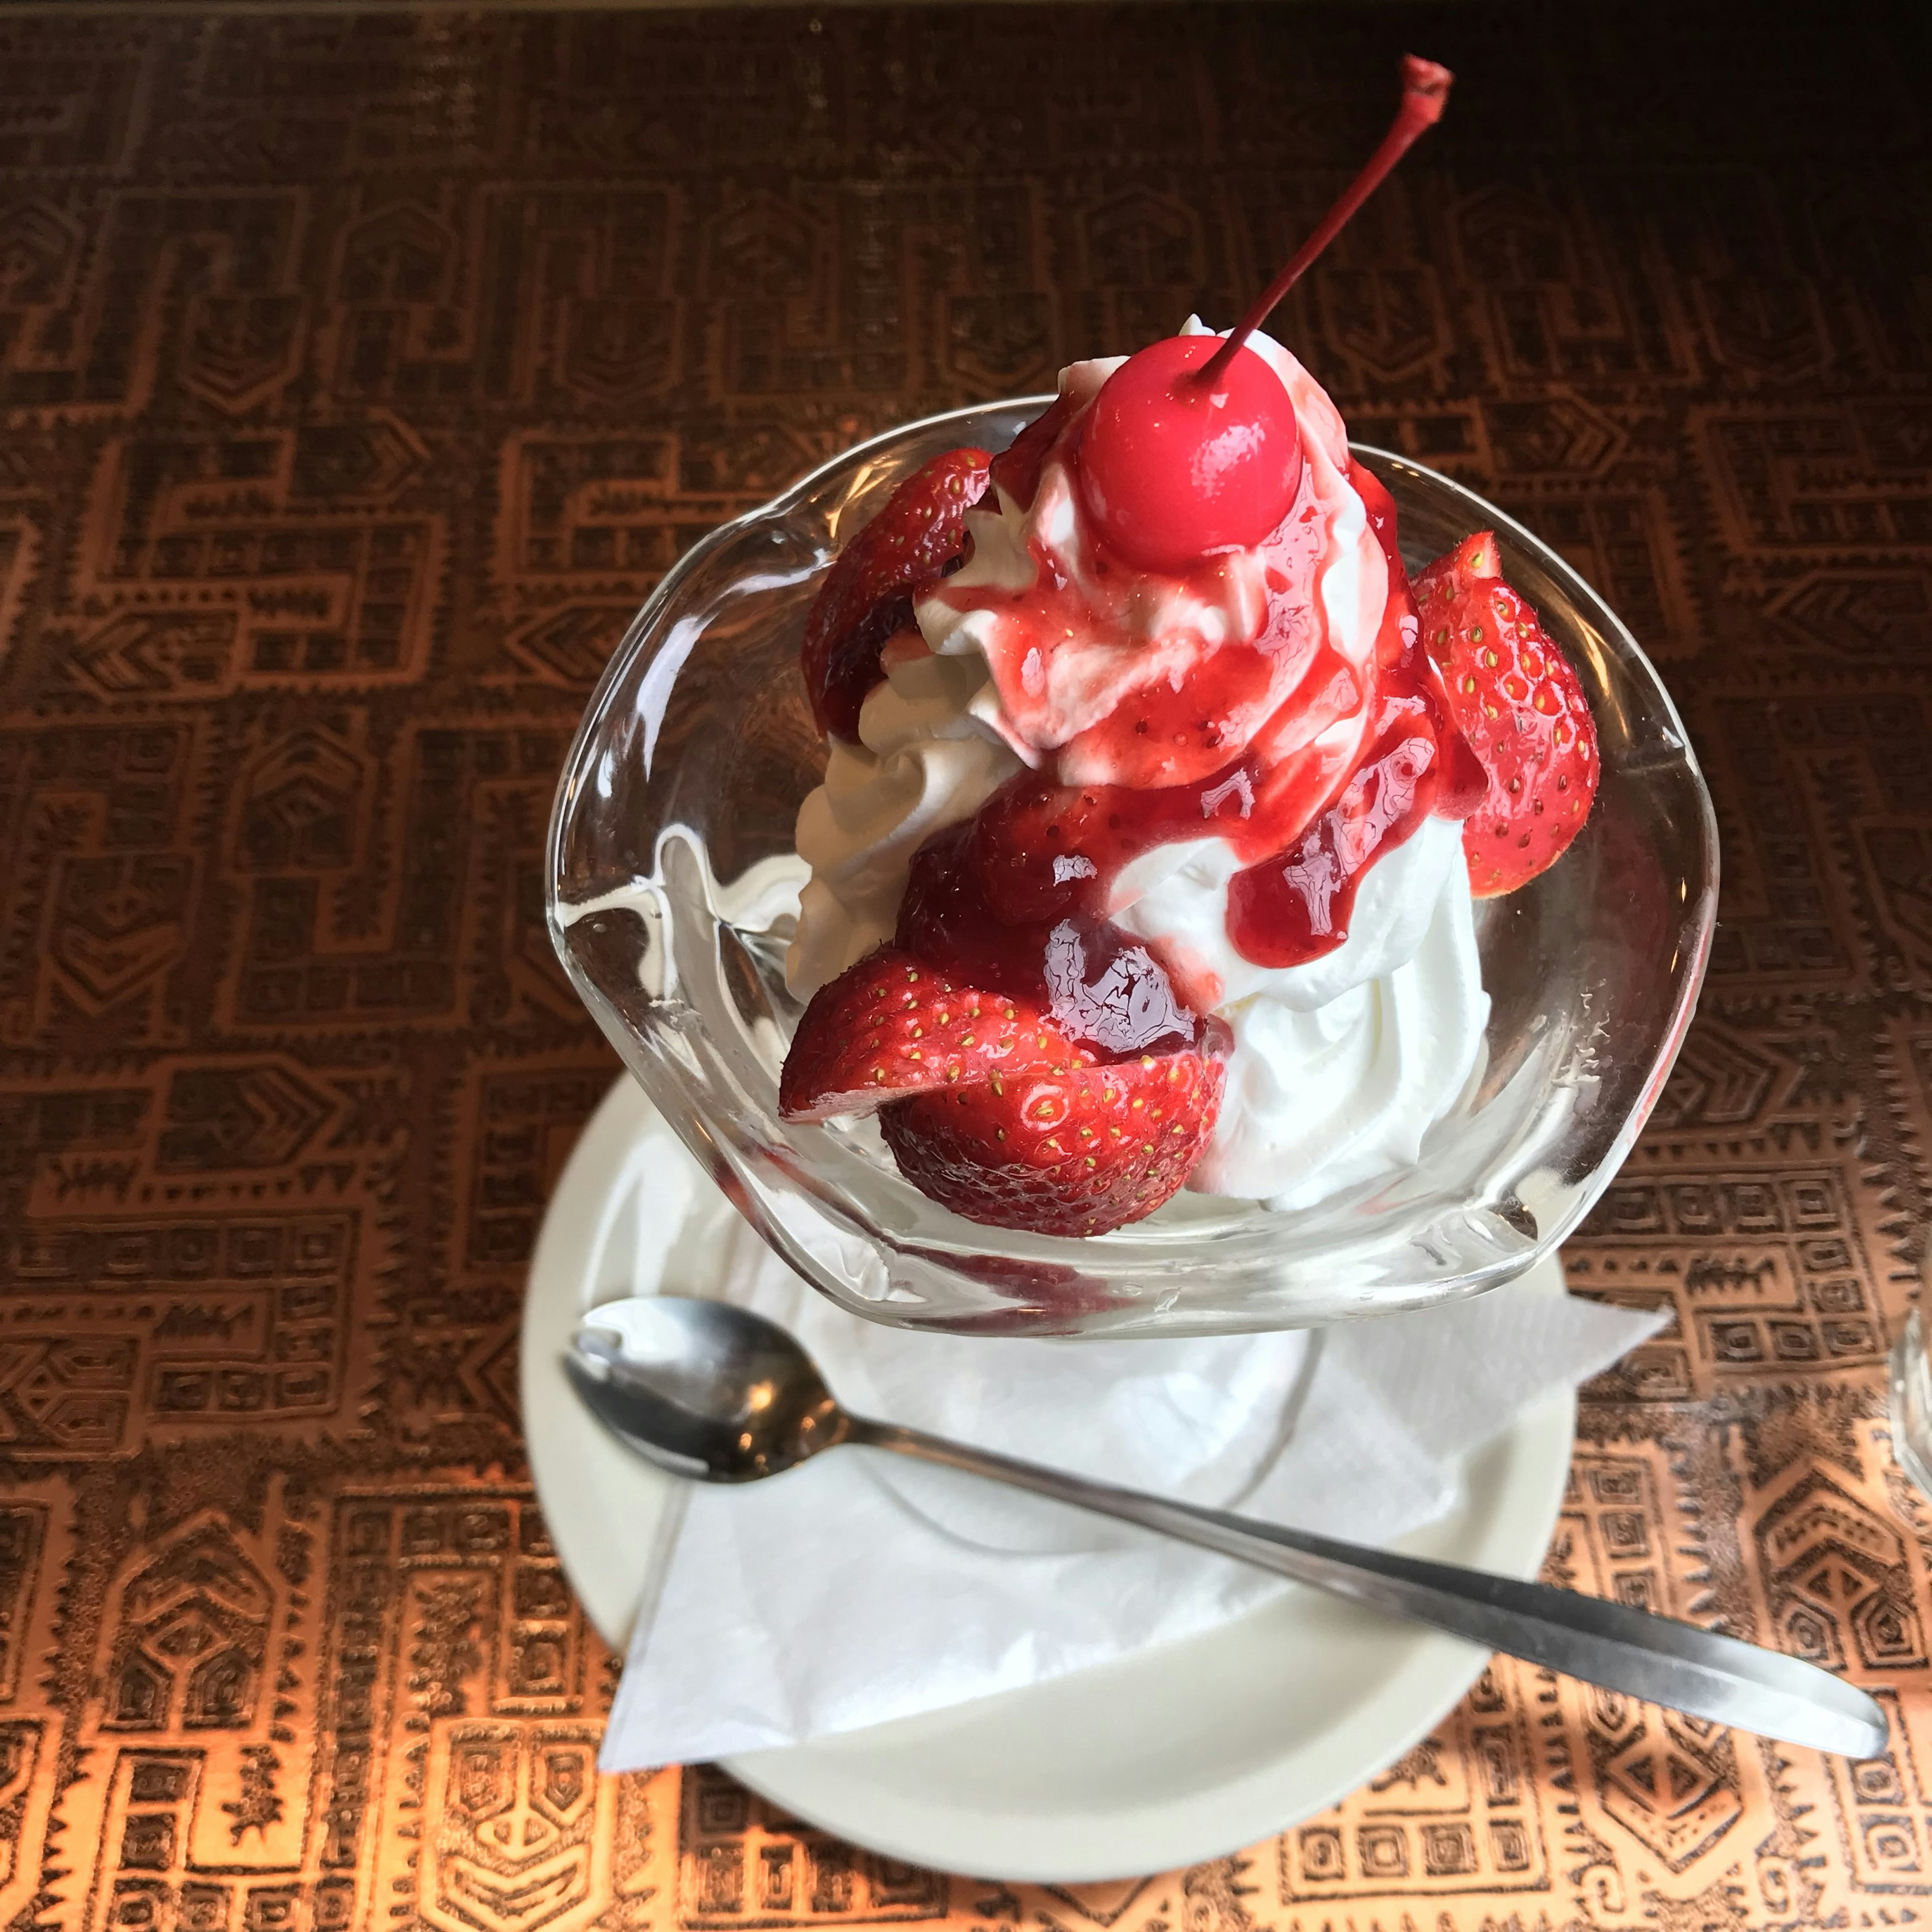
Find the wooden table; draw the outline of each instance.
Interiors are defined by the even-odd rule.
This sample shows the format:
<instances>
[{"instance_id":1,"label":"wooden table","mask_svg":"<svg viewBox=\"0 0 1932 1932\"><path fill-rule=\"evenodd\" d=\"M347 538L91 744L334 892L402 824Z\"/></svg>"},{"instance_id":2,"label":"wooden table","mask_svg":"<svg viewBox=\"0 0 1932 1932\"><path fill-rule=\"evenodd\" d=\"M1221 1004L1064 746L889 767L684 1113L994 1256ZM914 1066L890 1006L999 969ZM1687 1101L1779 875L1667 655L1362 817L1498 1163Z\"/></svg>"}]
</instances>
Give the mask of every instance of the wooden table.
<instances>
[{"instance_id":1,"label":"wooden table","mask_svg":"<svg viewBox=\"0 0 1932 1932\"><path fill-rule=\"evenodd\" d=\"M1918 1280L1932 1136L1932 395L1922 17L1839 8L1770 30L1762 13L1629 5L1598 9L1184 9L0 19L0 1924L13 1928L706 1931L879 1923L1202 1932L1896 1925L1932 1912L1927 1513L1889 1460L1882 1360ZM513 1395L521 1277L548 1184L614 1066L558 973L540 923L541 838L565 742L624 620L685 544L827 454L906 416L1048 384L1060 363L1237 308L1376 136L1409 40L1463 71L1450 114L1281 318L1355 432L1466 478L1554 540L1629 619L1682 703L1720 806L1726 884L1704 1011L1650 1132L1568 1259L1579 1289L1672 1310L1673 1326L1585 1394L1572 1490L1548 1574L1784 1646L1865 1682L1894 1714L1893 1754L1860 1766L1781 1750L1499 1664L1437 1733L1369 1790L1240 1858L1119 1886L1017 1891L884 1863L782 1820L711 1771L596 1781L592 1759L616 1666L577 1612L530 1496Z\"/></svg>"}]
</instances>

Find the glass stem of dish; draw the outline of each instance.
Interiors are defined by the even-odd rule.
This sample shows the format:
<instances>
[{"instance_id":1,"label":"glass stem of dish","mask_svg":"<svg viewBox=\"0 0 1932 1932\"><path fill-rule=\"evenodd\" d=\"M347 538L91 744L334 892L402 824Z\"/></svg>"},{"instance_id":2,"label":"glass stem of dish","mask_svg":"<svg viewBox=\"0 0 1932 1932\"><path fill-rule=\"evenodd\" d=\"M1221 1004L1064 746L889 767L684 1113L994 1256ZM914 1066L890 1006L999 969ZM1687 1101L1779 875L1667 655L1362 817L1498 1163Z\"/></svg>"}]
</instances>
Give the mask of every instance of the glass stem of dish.
<instances>
[{"instance_id":1,"label":"glass stem of dish","mask_svg":"<svg viewBox=\"0 0 1932 1932\"><path fill-rule=\"evenodd\" d=\"M1786 1742L1864 1758L1884 1748L1887 1731L1880 1708L1860 1690L1817 1666L1714 1631L1566 1590L1353 1544L1102 1483L897 1426L850 1415L842 1439L962 1470L1155 1531L1324 1590L1374 1610L1428 1625L1582 1681Z\"/></svg>"}]
</instances>

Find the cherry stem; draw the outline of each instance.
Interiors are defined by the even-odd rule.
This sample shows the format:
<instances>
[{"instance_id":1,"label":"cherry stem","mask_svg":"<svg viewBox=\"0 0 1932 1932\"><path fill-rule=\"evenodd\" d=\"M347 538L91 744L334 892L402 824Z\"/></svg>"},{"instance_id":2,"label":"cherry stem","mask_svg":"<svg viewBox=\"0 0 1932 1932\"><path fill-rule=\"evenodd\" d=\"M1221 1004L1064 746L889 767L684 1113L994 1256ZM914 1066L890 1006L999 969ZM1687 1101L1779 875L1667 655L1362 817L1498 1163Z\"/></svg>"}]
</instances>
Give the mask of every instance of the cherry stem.
<instances>
[{"instance_id":1,"label":"cherry stem","mask_svg":"<svg viewBox=\"0 0 1932 1932\"><path fill-rule=\"evenodd\" d=\"M1396 116L1379 146L1360 172L1213 356L1196 374L1192 380L1206 386L1226 368L1249 335L1258 328L1426 129L1440 119L1454 77L1446 67L1413 56L1404 56L1402 64L1403 93Z\"/></svg>"}]
</instances>

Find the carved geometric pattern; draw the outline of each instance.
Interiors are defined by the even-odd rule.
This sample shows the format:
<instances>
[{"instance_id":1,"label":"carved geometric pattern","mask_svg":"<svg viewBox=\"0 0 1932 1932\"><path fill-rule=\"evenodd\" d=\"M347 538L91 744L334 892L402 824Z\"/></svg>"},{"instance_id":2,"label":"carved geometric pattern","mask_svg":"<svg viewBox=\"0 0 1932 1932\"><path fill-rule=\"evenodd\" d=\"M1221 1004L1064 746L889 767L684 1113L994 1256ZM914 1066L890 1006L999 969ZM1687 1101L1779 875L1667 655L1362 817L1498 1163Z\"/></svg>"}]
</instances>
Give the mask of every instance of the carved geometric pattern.
<instances>
[{"instance_id":1,"label":"carved geometric pattern","mask_svg":"<svg viewBox=\"0 0 1932 1932\"><path fill-rule=\"evenodd\" d=\"M922 1922L944 1916L947 1882L938 1874L850 1847L821 1833L800 1832L760 1799L715 1769L695 1769L686 1775L678 1821L680 1922L696 1929Z\"/></svg>"},{"instance_id":2,"label":"carved geometric pattern","mask_svg":"<svg viewBox=\"0 0 1932 1932\"><path fill-rule=\"evenodd\" d=\"M1468 60L1450 115L1292 295L1276 321L1362 439L1449 472L1546 537L1599 590L1664 669L1714 795L1724 854L1720 922L1700 1014L1648 1131L1566 1256L1580 1292L1666 1310L1667 1327L1586 1389L1550 1578L1783 1646L1866 1684L1893 1720L1887 1751L1858 1765L1778 1749L1500 1660L1408 1754L1319 1817L1191 1871L1042 1888L916 1870L786 1818L713 1769L600 1781L590 1767L617 1666L584 1622L532 1502L516 1407L518 1317L542 1204L616 1065L555 965L542 919L544 838L556 772L587 695L644 597L691 543L841 450L905 418L1050 386L1061 365L1235 311L1340 190L1386 109L1386 72L1350 9L1074 11L1066 7L449 13L382 0L360 12L0 14L0 1924L24 1932L770 1932L892 1922L991 1932L1766 1931L1921 1922L1932 1906L1932 1520L1889 1456L1882 1360L1921 1286L1932 1200L1932 308L1924 268L1932 218L1910 36L1852 9L1778 34L1735 8L1639 10L1626 34L1561 8Z\"/></svg>"},{"instance_id":3,"label":"carved geometric pattern","mask_svg":"<svg viewBox=\"0 0 1932 1932\"><path fill-rule=\"evenodd\" d=\"M1535 1753L1529 1717L1494 1672L1449 1718L1336 1810L1281 1836L1279 1885L1283 1904L1309 1906L1322 1901L1382 1898L1392 1893L1424 1896L1546 1892L1551 1882L1550 1847L1534 1796Z\"/></svg>"},{"instance_id":4,"label":"carved geometric pattern","mask_svg":"<svg viewBox=\"0 0 1932 1932\"><path fill-rule=\"evenodd\" d=\"M1772 1162L1756 1171L1714 1170L1675 1160L1626 1169L1593 1210L1567 1256L1574 1288L1630 1305L1669 1307L1675 1321L1611 1372L1653 1400L1674 1400L1733 1378L1826 1375L1879 1359L1886 1331L1874 1316L1885 1299L1862 1234L1870 1222L1856 1206L1864 1185L1855 1162L1837 1168Z\"/></svg>"}]
</instances>

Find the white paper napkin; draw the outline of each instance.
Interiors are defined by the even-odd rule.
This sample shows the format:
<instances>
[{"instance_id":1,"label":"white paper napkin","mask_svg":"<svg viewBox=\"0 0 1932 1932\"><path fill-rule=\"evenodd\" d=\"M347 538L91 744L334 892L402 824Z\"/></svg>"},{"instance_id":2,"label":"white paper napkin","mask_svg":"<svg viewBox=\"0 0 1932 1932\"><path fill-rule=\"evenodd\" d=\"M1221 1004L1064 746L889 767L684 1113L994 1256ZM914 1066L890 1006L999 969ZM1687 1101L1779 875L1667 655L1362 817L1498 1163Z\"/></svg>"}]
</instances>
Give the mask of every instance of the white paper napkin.
<instances>
[{"instance_id":1,"label":"white paper napkin","mask_svg":"<svg viewBox=\"0 0 1932 1932\"><path fill-rule=\"evenodd\" d=\"M1442 1310L1353 1324L1323 1333L1114 1343L938 1336L888 1329L850 1316L810 1290L729 1211L720 1219L694 1165L659 1151L640 1187L639 1292L712 1292L757 1308L797 1333L848 1406L1099 1477L1366 1541L1383 1542L1444 1514L1457 1500L1460 1460L1549 1394L1596 1372L1652 1332L1662 1320L1518 1286ZM654 1598L641 1607L600 1758L606 1772L699 1760L796 1742L1015 1688L1207 1629L1295 1587L1241 1564L956 1473L855 1448L744 1488L692 1487ZM622 1331L622 1302L596 1316Z\"/></svg>"}]
</instances>

